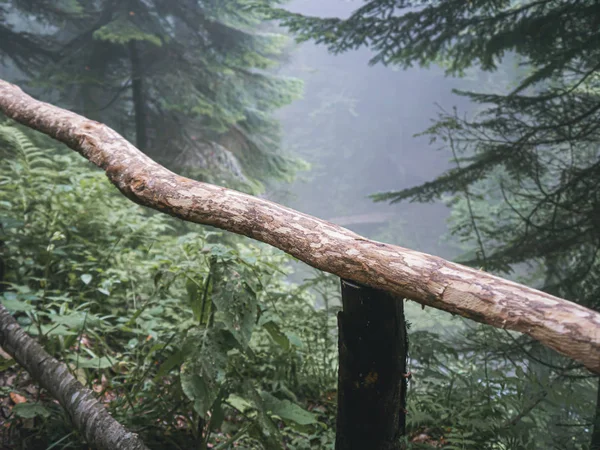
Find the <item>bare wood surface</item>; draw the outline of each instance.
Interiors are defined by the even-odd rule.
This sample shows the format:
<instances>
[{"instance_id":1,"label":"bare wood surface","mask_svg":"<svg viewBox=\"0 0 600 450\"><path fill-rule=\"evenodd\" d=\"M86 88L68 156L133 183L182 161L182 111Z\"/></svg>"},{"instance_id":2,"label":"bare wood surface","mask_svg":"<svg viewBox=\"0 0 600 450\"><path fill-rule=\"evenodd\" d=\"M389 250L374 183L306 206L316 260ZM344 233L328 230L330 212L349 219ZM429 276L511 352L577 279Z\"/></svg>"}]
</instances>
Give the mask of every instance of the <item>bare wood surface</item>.
<instances>
[{"instance_id":1,"label":"bare wood surface","mask_svg":"<svg viewBox=\"0 0 600 450\"><path fill-rule=\"evenodd\" d=\"M280 205L232 190L179 176L151 160L111 128L68 111L33 99L16 86L0 80L0 109L9 117L31 128L44 133L65 144L105 171L109 179L122 193L135 202L188 221L210 225L270 244L316 268L439 309L497 327L525 333L549 347L585 365L589 370L600 374L600 314L584 307L516 283L424 253L367 239L339 226Z\"/></svg>"}]
</instances>

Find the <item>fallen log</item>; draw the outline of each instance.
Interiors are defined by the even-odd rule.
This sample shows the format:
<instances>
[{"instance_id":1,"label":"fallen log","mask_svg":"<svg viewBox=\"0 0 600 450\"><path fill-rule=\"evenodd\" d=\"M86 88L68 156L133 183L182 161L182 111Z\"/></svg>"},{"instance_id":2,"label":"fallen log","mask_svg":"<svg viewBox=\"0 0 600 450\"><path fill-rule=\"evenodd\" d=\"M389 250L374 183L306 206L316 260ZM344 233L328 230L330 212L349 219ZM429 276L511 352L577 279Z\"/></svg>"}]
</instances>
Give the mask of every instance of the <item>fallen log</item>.
<instances>
[{"instance_id":1,"label":"fallen log","mask_svg":"<svg viewBox=\"0 0 600 450\"><path fill-rule=\"evenodd\" d=\"M102 404L96 400L94 392L84 387L70 372L67 366L50 356L41 345L27 335L4 306L0 304L0 346L28 371L30 375L60 403L67 412L72 422L85 438L88 443L101 450L149 450L137 435L128 431L110 415L109 411Z\"/></svg>"},{"instance_id":2,"label":"fallen log","mask_svg":"<svg viewBox=\"0 0 600 450\"><path fill-rule=\"evenodd\" d=\"M111 128L55 106L34 99L15 86L0 79L0 111L28 127L46 134L65 144L105 171L111 182L132 201L184 220L213 226L270 244L316 268L429 306L497 327L525 333L547 346L585 365L589 370L600 374L600 314L577 304L510 281L427 254L367 239L339 226L263 199L225 188L181 177L150 159Z\"/></svg>"}]
</instances>

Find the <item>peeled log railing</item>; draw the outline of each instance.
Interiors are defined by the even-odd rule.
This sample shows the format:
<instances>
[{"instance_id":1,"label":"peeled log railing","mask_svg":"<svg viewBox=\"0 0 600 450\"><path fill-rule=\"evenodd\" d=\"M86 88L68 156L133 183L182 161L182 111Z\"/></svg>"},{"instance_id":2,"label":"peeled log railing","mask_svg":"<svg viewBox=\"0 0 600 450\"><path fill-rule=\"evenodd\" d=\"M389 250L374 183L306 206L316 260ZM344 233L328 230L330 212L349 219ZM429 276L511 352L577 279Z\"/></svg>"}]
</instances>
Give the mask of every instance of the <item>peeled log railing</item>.
<instances>
[{"instance_id":1,"label":"peeled log railing","mask_svg":"<svg viewBox=\"0 0 600 450\"><path fill-rule=\"evenodd\" d=\"M501 278L430 255L364 238L344 228L271 202L232 190L179 176L151 160L111 128L68 111L34 99L15 86L0 79L0 110L8 116L30 128L44 133L65 144L105 171L112 183L126 196L137 203L191 222L210 225L270 244L316 268L429 306L497 327L525 333L547 346L583 364L591 371L600 374L600 314L576 304Z\"/></svg>"}]
</instances>

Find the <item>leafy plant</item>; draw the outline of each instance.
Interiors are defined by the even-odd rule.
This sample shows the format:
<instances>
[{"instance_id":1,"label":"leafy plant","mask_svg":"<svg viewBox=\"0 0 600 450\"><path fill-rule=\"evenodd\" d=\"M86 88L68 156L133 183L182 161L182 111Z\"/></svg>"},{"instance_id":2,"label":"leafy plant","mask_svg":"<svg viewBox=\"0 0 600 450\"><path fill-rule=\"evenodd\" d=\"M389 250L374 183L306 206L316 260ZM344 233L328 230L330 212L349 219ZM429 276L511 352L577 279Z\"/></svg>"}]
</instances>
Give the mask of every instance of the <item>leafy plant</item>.
<instances>
[{"instance_id":1,"label":"leafy plant","mask_svg":"<svg viewBox=\"0 0 600 450\"><path fill-rule=\"evenodd\" d=\"M5 163L0 168L1 259L6 268L1 300L30 334L36 335L48 351L67 362L78 379L96 391L119 421L148 436L156 449L216 445L228 446L234 442L253 441L252 448L323 448L331 438L331 407L312 412L322 393L334 385L330 311L315 308L315 296L307 286L294 286L287 281L289 257L278 251L201 227L191 227L127 202L104 177L73 154L32 137L10 122L0 124L0 149ZM42 393L39 404L29 396L25 406L14 407L8 424L14 440L76 446L81 442L52 402ZM23 421L35 417L39 427L25 427ZM324 278L311 284L318 287L328 281ZM321 373L317 380L311 379L314 372Z\"/></svg>"}]
</instances>

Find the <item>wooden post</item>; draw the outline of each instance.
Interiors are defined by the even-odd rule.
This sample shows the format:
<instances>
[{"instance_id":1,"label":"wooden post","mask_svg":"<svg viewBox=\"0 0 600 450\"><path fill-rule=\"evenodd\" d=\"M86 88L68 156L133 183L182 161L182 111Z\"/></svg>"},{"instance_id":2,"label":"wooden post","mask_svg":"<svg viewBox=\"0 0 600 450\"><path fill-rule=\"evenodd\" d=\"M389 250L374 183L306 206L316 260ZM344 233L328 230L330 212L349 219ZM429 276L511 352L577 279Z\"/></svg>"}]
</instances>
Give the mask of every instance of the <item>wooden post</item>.
<instances>
[{"instance_id":1,"label":"wooden post","mask_svg":"<svg viewBox=\"0 0 600 450\"><path fill-rule=\"evenodd\" d=\"M338 411L337 419L336 450L362 450L366 449L397 450L401 448L400 437L405 435L406 395L407 384L406 365L408 344L402 299L379 290L360 285L352 281L341 280L343 311L338 314L339 340Z\"/></svg>"}]
</instances>

